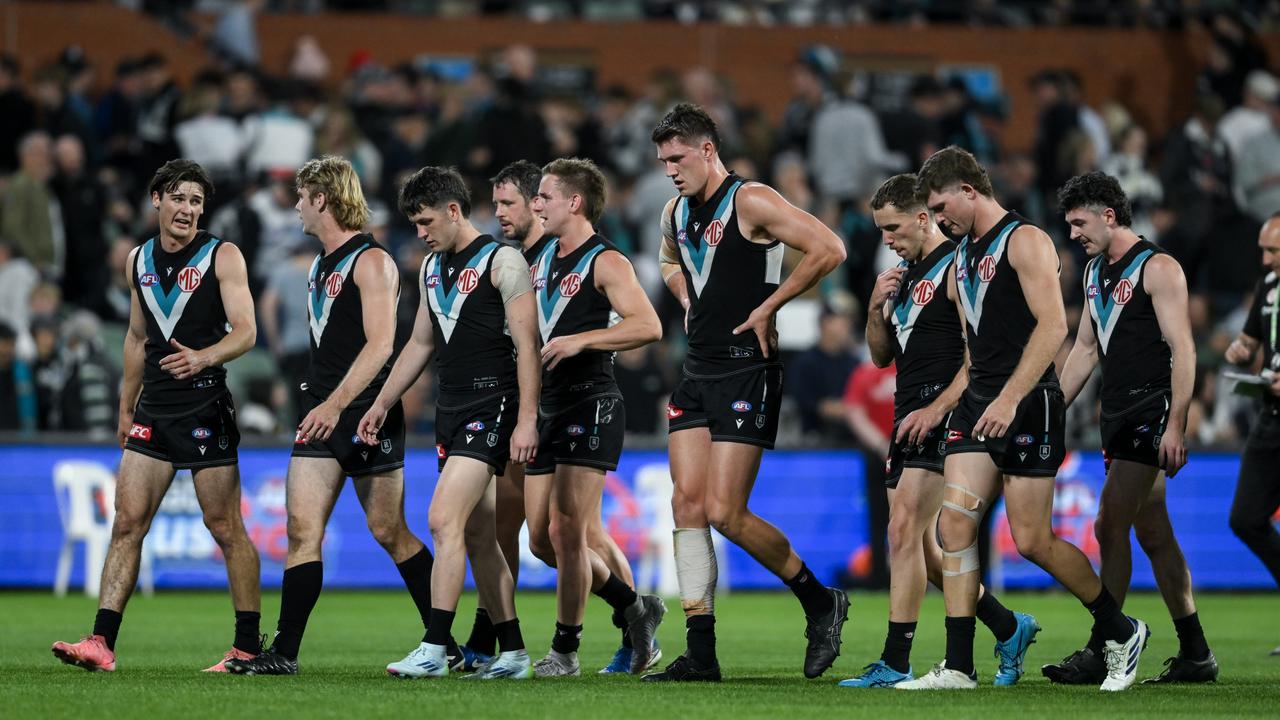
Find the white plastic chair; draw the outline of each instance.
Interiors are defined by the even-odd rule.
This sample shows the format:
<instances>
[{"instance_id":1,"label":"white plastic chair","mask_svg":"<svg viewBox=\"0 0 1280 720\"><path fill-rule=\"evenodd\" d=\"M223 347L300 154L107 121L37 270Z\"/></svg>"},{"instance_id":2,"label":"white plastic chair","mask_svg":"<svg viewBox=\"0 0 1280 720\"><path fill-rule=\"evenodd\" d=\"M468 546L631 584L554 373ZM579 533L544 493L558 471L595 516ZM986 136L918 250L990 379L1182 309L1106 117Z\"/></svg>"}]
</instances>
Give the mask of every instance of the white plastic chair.
<instances>
[{"instance_id":1,"label":"white plastic chair","mask_svg":"<svg viewBox=\"0 0 1280 720\"><path fill-rule=\"evenodd\" d=\"M636 473L634 492L641 506L643 516L649 519L649 532L638 562L633 566L637 592L654 592L667 597L679 596L679 590L674 553L673 531L675 527L671 503L674 488L669 468L665 463L643 465ZM724 547L725 538L713 529L712 538L718 563L716 595L727 595L730 591L729 557Z\"/></svg>"},{"instance_id":2,"label":"white plastic chair","mask_svg":"<svg viewBox=\"0 0 1280 720\"><path fill-rule=\"evenodd\" d=\"M111 537L111 528L114 517L114 499L116 480L112 471L97 462L82 460L67 460L55 464L53 478L59 513L64 531L64 540L57 566L54 589L55 596L64 597L69 583L76 542L83 542L85 547L84 591L87 596L97 597L100 589L100 579ZM144 595L151 596L154 591L154 583L151 554L144 544L139 572L139 579ZM96 510L97 497L101 497L105 517L100 518Z\"/></svg>"}]
</instances>

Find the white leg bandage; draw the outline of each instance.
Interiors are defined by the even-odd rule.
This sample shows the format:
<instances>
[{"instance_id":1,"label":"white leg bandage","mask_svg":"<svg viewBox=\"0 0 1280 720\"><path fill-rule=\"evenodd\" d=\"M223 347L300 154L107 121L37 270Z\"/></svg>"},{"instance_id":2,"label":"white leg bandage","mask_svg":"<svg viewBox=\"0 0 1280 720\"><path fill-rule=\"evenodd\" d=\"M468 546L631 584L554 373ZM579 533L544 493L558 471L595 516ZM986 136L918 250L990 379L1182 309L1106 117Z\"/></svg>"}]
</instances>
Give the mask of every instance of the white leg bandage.
<instances>
[{"instance_id":1,"label":"white leg bandage","mask_svg":"<svg viewBox=\"0 0 1280 720\"><path fill-rule=\"evenodd\" d=\"M977 539L977 526L981 521L985 511L986 501L963 486L948 483L944 486L943 507L965 516L974 523L974 541L967 547L957 551L947 551L939 536L939 545L943 547L942 552L943 560L942 571L944 576L953 577L980 571L980 557Z\"/></svg>"},{"instance_id":2,"label":"white leg bandage","mask_svg":"<svg viewBox=\"0 0 1280 720\"><path fill-rule=\"evenodd\" d=\"M714 614L714 600L718 568L710 528L678 528L673 531L674 550L677 576L683 608L686 614Z\"/></svg>"}]
</instances>

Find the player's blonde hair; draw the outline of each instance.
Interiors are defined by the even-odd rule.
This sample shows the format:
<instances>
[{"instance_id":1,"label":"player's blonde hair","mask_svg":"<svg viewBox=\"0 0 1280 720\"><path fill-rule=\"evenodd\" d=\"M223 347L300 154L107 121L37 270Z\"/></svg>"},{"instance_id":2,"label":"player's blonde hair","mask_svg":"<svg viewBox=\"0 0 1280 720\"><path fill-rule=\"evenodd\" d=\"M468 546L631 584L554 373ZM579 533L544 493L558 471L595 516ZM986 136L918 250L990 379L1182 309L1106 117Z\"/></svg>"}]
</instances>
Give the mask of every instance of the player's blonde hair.
<instances>
[{"instance_id":1,"label":"player's blonde hair","mask_svg":"<svg viewBox=\"0 0 1280 720\"><path fill-rule=\"evenodd\" d=\"M340 156L327 155L320 158L310 160L299 169L296 175L296 186L300 189L305 188L311 196L322 193L326 199L326 207L340 227L345 230L362 230L368 221L370 213L358 176L348 160Z\"/></svg>"}]
</instances>

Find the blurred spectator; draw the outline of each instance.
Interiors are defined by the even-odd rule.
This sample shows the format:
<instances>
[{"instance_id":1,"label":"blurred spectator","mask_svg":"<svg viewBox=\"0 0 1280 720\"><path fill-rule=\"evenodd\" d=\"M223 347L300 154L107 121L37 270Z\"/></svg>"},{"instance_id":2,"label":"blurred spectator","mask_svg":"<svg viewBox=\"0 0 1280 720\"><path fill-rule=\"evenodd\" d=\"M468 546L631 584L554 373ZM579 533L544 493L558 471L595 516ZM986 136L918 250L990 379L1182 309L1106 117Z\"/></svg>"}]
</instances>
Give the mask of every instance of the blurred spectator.
<instances>
[{"instance_id":1,"label":"blurred spectator","mask_svg":"<svg viewBox=\"0 0 1280 720\"><path fill-rule=\"evenodd\" d=\"M34 107L22 88L19 61L13 56L7 53L0 55L0 138L6 139L0 145L0 174L8 175L18 168L17 146L11 139L23 137L34 128Z\"/></svg>"},{"instance_id":2,"label":"blurred spectator","mask_svg":"<svg viewBox=\"0 0 1280 720\"><path fill-rule=\"evenodd\" d=\"M305 392L299 387L309 362L311 337L307 310L309 274L315 254L307 245L298 245L286 260L271 268L258 308L258 314L268 348L275 359L290 393L290 399L295 412L303 406Z\"/></svg>"},{"instance_id":3,"label":"blurred spectator","mask_svg":"<svg viewBox=\"0 0 1280 720\"><path fill-rule=\"evenodd\" d=\"M844 397L845 388L858 362L854 347L849 315L826 308L820 316L818 341L813 347L801 353L787 364L786 394L794 400L799 411L801 427L807 442L820 444L845 442L851 437Z\"/></svg>"},{"instance_id":4,"label":"blurred spectator","mask_svg":"<svg viewBox=\"0 0 1280 720\"><path fill-rule=\"evenodd\" d=\"M259 43L255 23L255 15L263 9L266 0L233 0L226 5L213 30L210 41L215 50L231 62L251 66L259 65L261 59Z\"/></svg>"},{"instance_id":5,"label":"blurred spectator","mask_svg":"<svg viewBox=\"0 0 1280 720\"><path fill-rule=\"evenodd\" d=\"M77 311L70 316L63 325L64 357L67 378L62 391L62 430L86 432L91 439L103 440L113 437L117 429L119 373L109 359L102 342L100 322L91 312Z\"/></svg>"},{"instance_id":6,"label":"blurred spectator","mask_svg":"<svg viewBox=\"0 0 1280 720\"><path fill-rule=\"evenodd\" d=\"M300 85L282 84L273 91L270 109L248 116L243 123L246 145L245 167L247 172L255 174L265 171L294 171L312 156L314 132L311 125L297 111L297 107L306 101L304 94L308 91Z\"/></svg>"},{"instance_id":7,"label":"blurred spectator","mask_svg":"<svg viewBox=\"0 0 1280 720\"><path fill-rule=\"evenodd\" d=\"M257 229L257 241L253 250L253 264L249 268L255 288L263 288L274 268L285 263L297 248L311 246L298 221L296 208L297 198L292 170L281 169L269 173L264 186L254 192L248 199L244 207L239 207L229 217L220 213L218 220L232 220L238 222L242 241L253 242L247 233ZM211 224L211 230L223 238L224 226Z\"/></svg>"},{"instance_id":8,"label":"blurred spectator","mask_svg":"<svg viewBox=\"0 0 1280 720\"><path fill-rule=\"evenodd\" d=\"M64 235L61 217L56 208L56 199L48 184L54 172L50 135L42 131L35 131L23 137L17 145L21 168L11 179L0 198L0 235L12 242L19 252L43 273L55 278L60 276L62 268Z\"/></svg>"},{"instance_id":9,"label":"blurred spectator","mask_svg":"<svg viewBox=\"0 0 1280 720\"><path fill-rule=\"evenodd\" d=\"M16 353L17 336L13 328L0 321L0 430L15 431L33 433L37 427L37 408L31 366Z\"/></svg>"},{"instance_id":10,"label":"blurred spectator","mask_svg":"<svg viewBox=\"0 0 1280 720\"><path fill-rule=\"evenodd\" d=\"M136 58L124 58L116 65L114 83L98 102L95 114L96 135L102 142L104 159L106 163L132 176L139 148L139 142L136 134L145 87L140 66ZM138 179L139 184L145 180Z\"/></svg>"},{"instance_id":11,"label":"blurred spectator","mask_svg":"<svg viewBox=\"0 0 1280 720\"><path fill-rule=\"evenodd\" d=\"M1242 103L1226 112L1218 124L1218 134L1227 145L1234 163L1239 164L1244 160L1243 147L1247 140L1270 129L1270 108L1280 102L1280 80L1266 70L1253 70L1246 78Z\"/></svg>"},{"instance_id":12,"label":"blurred spectator","mask_svg":"<svg viewBox=\"0 0 1280 720\"><path fill-rule=\"evenodd\" d=\"M330 61L314 36L305 35L298 38L295 44L294 51L289 63L289 73L290 77L306 82L315 83L327 82L330 71Z\"/></svg>"},{"instance_id":13,"label":"blurred spectator","mask_svg":"<svg viewBox=\"0 0 1280 720\"><path fill-rule=\"evenodd\" d=\"M33 317L30 328L35 348L33 363L33 374L37 406L37 426L42 431L60 430L63 425L62 395L68 375L61 353L59 324L56 317L45 315Z\"/></svg>"},{"instance_id":14,"label":"blurred spectator","mask_svg":"<svg viewBox=\"0 0 1280 720\"><path fill-rule=\"evenodd\" d=\"M1280 96L1266 108L1270 121L1269 126L1261 132L1248 138L1243 144L1237 174L1237 181L1244 210L1257 222L1263 222L1280 211Z\"/></svg>"},{"instance_id":15,"label":"blurred spectator","mask_svg":"<svg viewBox=\"0 0 1280 720\"><path fill-rule=\"evenodd\" d=\"M1159 179L1148 168L1147 134L1139 125L1128 125L1117 134L1116 152L1112 153L1103 164L1102 170L1117 179L1126 197L1130 200L1132 211L1131 229L1136 233L1153 241L1158 241L1158 233L1150 216L1160 204L1163 198L1163 190Z\"/></svg>"},{"instance_id":16,"label":"blurred spectator","mask_svg":"<svg viewBox=\"0 0 1280 720\"><path fill-rule=\"evenodd\" d=\"M479 116L475 141L468 158L472 174L481 177L492 177L502 168L517 160L526 159L540 166L551 160L551 147L546 126L541 116L535 111L531 87L513 77L498 81L493 104Z\"/></svg>"},{"instance_id":17,"label":"blurred spectator","mask_svg":"<svg viewBox=\"0 0 1280 720\"><path fill-rule=\"evenodd\" d=\"M1066 101L1078 108L1078 125L1091 141L1097 161L1095 165L1105 162L1111 153L1111 137L1102 116L1085 102L1082 77L1075 70L1062 70L1061 75L1063 93Z\"/></svg>"},{"instance_id":18,"label":"blurred spectator","mask_svg":"<svg viewBox=\"0 0 1280 720\"><path fill-rule=\"evenodd\" d=\"M335 155L344 157L351 162L367 194L374 195L378 193L382 179L382 157L377 148L361 134L355 123L352 113L343 106L335 106L328 109L315 137L314 156Z\"/></svg>"},{"instance_id":19,"label":"blurred spectator","mask_svg":"<svg viewBox=\"0 0 1280 720\"><path fill-rule=\"evenodd\" d=\"M1052 70L1043 70L1031 78L1030 85L1038 111L1037 129L1033 154L1037 171L1038 186L1043 197L1049 201L1056 197L1056 192L1072 175L1069 168L1065 165L1062 150L1071 134L1080 129L1080 115L1078 107L1070 101L1063 88L1063 80L1059 72Z\"/></svg>"},{"instance_id":20,"label":"blurred spectator","mask_svg":"<svg viewBox=\"0 0 1280 720\"><path fill-rule=\"evenodd\" d=\"M126 266L129 254L138 245L131 237L120 235L111 242L107 263L108 282L100 305L94 309L105 322L127 323L130 315L131 301L130 273Z\"/></svg>"},{"instance_id":21,"label":"blurred spectator","mask_svg":"<svg viewBox=\"0 0 1280 720\"><path fill-rule=\"evenodd\" d=\"M943 86L933 75L918 75L912 83L908 92L908 106L899 112L888 113L882 120L886 147L891 151L901 153L912 168L918 167L934 152L945 145L942 139L942 129L939 122L943 112Z\"/></svg>"},{"instance_id":22,"label":"blurred spectator","mask_svg":"<svg viewBox=\"0 0 1280 720\"><path fill-rule=\"evenodd\" d=\"M0 324L6 327L15 336L15 347L20 357L29 358L34 355L34 347L30 344L29 325L29 297L39 282L39 274L32 264L23 257L15 255L13 245L0 237Z\"/></svg>"},{"instance_id":23,"label":"blurred spectator","mask_svg":"<svg viewBox=\"0 0 1280 720\"><path fill-rule=\"evenodd\" d=\"M869 359L859 364L849 377L844 397L847 422L862 454L865 468L865 482L864 495L868 507L869 543L872 553L872 570L868 583L872 587L879 587L888 583L886 538L889 510L885 487L886 461L889 450L894 418L894 395L896 387L896 368L891 364L884 368L878 368Z\"/></svg>"},{"instance_id":24,"label":"blurred spectator","mask_svg":"<svg viewBox=\"0 0 1280 720\"><path fill-rule=\"evenodd\" d=\"M139 163L135 170L140 182L144 182L164 163L178 155L178 148L173 135L174 126L177 121L177 106L182 94L173 79L168 62L164 55L153 52L142 57L139 62L143 91L140 101L137 128Z\"/></svg>"},{"instance_id":25,"label":"blurred spectator","mask_svg":"<svg viewBox=\"0 0 1280 720\"><path fill-rule=\"evenodd\" d=\"M62 285L63 298L68 302L86 308L97 307L108 283L107 270L102 261L107 252L105 229L107 202L107 191L88 170L83 146L77 136L68 134L58 138L54 148L57 171L52 180L51 185L59 204L65 235L65 258Z\"/></svg>"},{"instance_id":26,"label":"blurred spectator","mask_svg":"<svg viewBox=\"0 0 1280 720\"><path fill-rule=\"evenodd\" d=\"M95 146L96 139L89 124L69 101L66 88L68 78L66 69L57 63L41 67L35 74L33 84L33 95L36 102L35 115L35 123L37 127L54 137L66 134L73 134L79 137L84 144Z\"/></svg>"},{"instance_id":27,"label":"blurred spectator","mask_svg":"<svg viewBox=\"0 0 1280 720\"><path fill-rule=\"evenodd\" d=\"M245 143L240 123L226 115L220 114L223 101L223 77L216 73L203 73L197 77L194 85L181 102L179 112L181 119L174 128L174 135L181 156L199 163L205 170L219 192L215 197L235 198L241 183L241 164ZM213 198L206 198L206 212L214 212L208 205Z\"/></svg>"},{"instance_id":28,"label":"blurred spectator","mask_svg":"<svg viewBox=\"0 0 1280 720\"><path fill-rule=\"evenodd\" d=\"M617 353L614 371L619 388L626 400L626 432L652 436L665 430L665 417L664 408L673 386L664 370L670 363L663 355L661 342Z\"/></svg>"}]
</instances>

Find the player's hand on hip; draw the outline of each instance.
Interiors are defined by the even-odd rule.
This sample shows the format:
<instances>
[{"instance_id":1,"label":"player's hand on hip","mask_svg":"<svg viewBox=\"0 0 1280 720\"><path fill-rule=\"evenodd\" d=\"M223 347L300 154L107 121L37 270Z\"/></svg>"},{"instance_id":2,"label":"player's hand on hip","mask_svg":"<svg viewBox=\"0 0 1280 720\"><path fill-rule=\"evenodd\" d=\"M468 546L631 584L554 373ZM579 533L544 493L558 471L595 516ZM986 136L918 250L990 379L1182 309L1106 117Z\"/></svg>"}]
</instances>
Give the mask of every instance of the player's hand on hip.
<instances>
[{"instance_id":1,"label":"player's hand on hip","mask_svg":"<svg viewBox=\"0 0 1280 720\"><path fill-rule=\"evenodd\" d=\"M753 310L746 321L733 330L733 334L738 335L749 330L753 331L760 346L763 357L768 358L776 345L777 335L774 325L774 313L761 306Z\"/></svg>"},{"instance_id":2,"label":"player's hand on hip","mask_svg":"<svg viewBox=\"0 0 1280 720\"><path fill-rule=\"evenodd\" d=\"M898 442L905 442L912 446L917 446L923 443L930 432L942 422L942 411L934 410L931 405L914 411L907 415L900 424L896 436Z\"/></svg>"},{"instance_id":3,"label":"player's hand on hip","mask_svg":"<svg viewBox=\"0 0 1280 720\"><path fill-rule=\"evenodd\" d=\"M878 275L869 304L871 309L880 309L887 300L895 297L901 286L902 278L906 271L905 267L897 266L886 270Z\"/></svg>"},{"instance_id":4,"label":"player's hand on hip","mask_svg":"<svg viewBox=\"0 0 1280 720\"><path fill-rule=\"evenodd\" d=\"M547 342L541 349L541 363L549 370L553 370L562 361L580 354L585 349L584 344L577 337L572 335L554 338Z\"/></svg>"},{"instance_id":5,"label":"player's hand on hip","mask_svg":"<svg viewBox=\"0 0 1280 720\"><path fill-rule=\"evenodd\" d=\"M369 445L379 444L377 436L385 421L387 411L375 402L360 419L358 426L357 433L363 443Z\"/></svg>"},{"instance_id":6,"label":"player's hand on hip","mask_svg":"<svg viewBox=\"0 0 1280 720\"><path fill-rule=\"evenodd\" d=\"M191 378L211 365L202 353L184 346L175 339L170 339L170 345L178 351L163 358L160 362L161 369L180 379Z\"/></svg>"},{"instance_id":7,"label":"player's hand on hip","mask_svg":"<svg viewBox=\"0 0 1280 720\"><path fill-rule=\"evenodd\" d=\"M1165 469L1167 477L1172 478L1186 463L1188 455L1183 432L1178 429L1169 428L1162 436L1158 452L1158 464Z\"/></svg>"},{"instance_id":8,"label":"player's hand on hip","mask_svg":"<svg viewBox=\"0 0 1280 720\"><path fill-rule=\"evenodd\" d=\"M973 436L982 442L987 438L1002 438L1008 431L1013 421L1016 411L1016 404L1006 400L1001 397L997 397L987 407L973 428Z\"/></svg>"},{"instance_id":9,"label":"player's hand on hip","mask_svg":"<svg viewBox=\"0 0 1280 720\"><path fill-rule=\"evenodd\" d=\"M520 464L528 463L534 459L538 443L538 436L534 422L518 422L513 432L510 442L510 456L512 462Z\"/></svg>"},{"instance_id":10,"label":"player's hand on hip","mask_svg":"<svg viewBox=\"0 0 1280 720\"><path fill-rule=\"evenodd\" d=\"M326 400L311 410L305 417L298 428L304 442L324 442L331 436L341 414L340 410L330 401Z\"/></svg>"}]
</instances>

